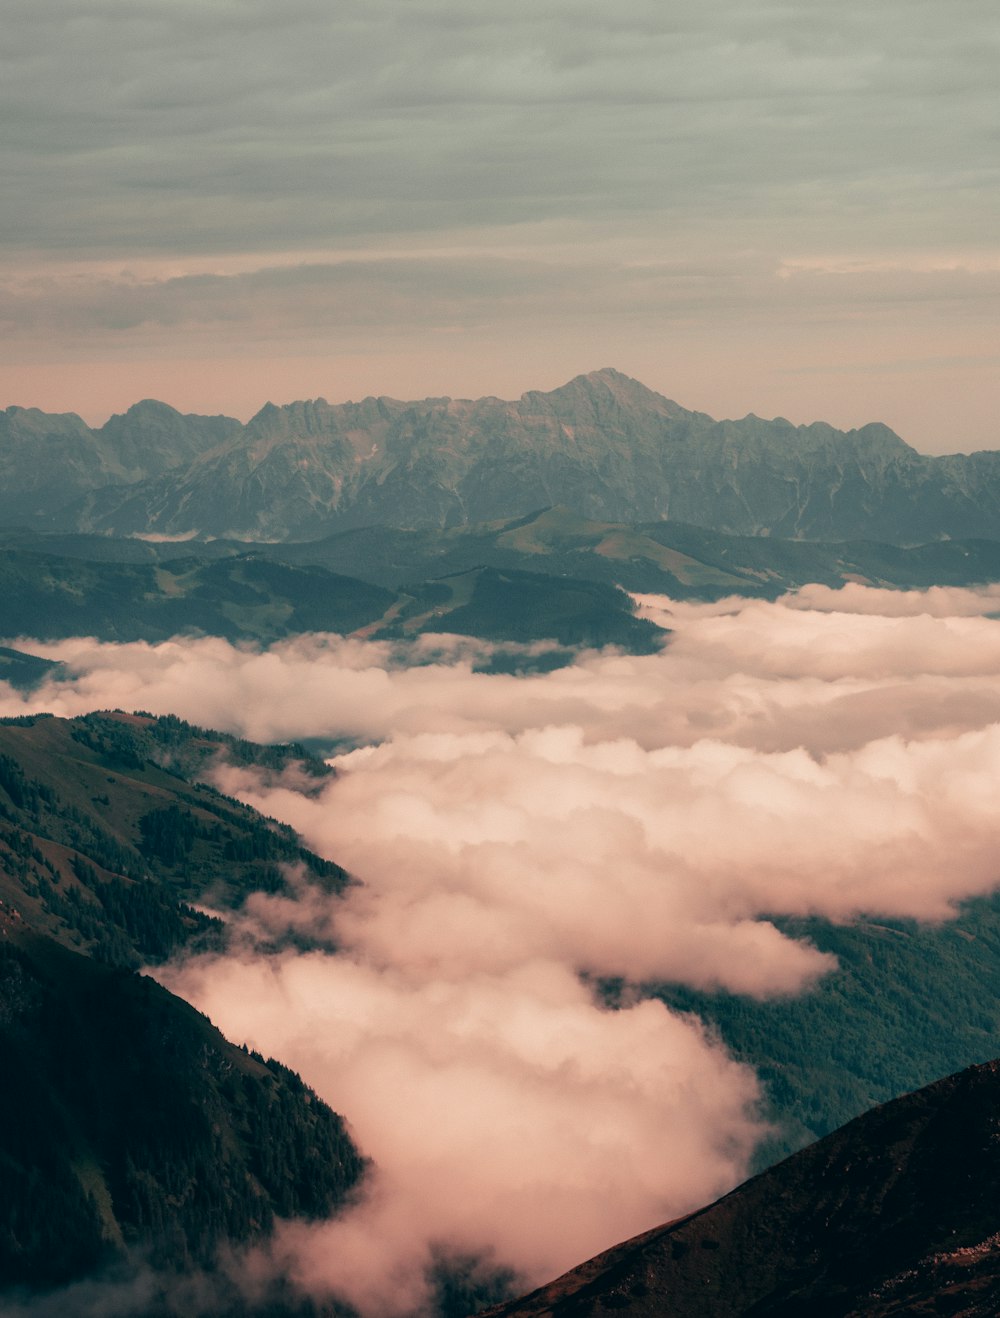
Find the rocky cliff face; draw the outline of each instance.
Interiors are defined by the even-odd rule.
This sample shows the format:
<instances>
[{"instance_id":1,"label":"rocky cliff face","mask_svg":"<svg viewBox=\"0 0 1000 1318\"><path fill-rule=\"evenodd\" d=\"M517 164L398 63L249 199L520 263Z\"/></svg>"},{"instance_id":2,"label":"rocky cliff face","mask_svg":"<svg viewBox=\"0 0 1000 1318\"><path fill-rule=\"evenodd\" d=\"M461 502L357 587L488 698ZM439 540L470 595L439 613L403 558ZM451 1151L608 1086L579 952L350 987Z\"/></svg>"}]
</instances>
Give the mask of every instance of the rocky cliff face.
<instances>
[{"instance_id":1,"label":"rocky cliff face","mask_svg":"<svg viewBox=\"0 0 1000 1318\"><path fill-rule=\"evenodd\" d=\"M919 454L881 424L844 433L820 422L806 427L752 417L722 422L683 408L614 370L603 370L577 378L551 393L529 392L516 401L431 399L412 404L386 398L336 405L319 400L263 409L248 425L232 433L222 419L205 420L194 441L195 418L175 418L169 426L148 403L105 427L102 440L114 439L120 468L103 485L90 470L74 479L86 494L73 502L62 485L43 499L49 526L120 534L203 535L277 540L303 538L368 525L441 528L522 515L558 503L583 516L616 521L681 520L732 534L838 539L867 537L907 544L947 537L1000 535L1000 453L934 459ZM127 450L133 419L157 437L160 455L176 440L173 464L138 479L123 473L125 458L146 448L137 441Z\"/></svg>"},{"instance_id":2,"label":"rocky cliff face","mask_svg":"<svg viewBox=\"0 0 1000 1318\"><path fill-rule=\"evenodd\" d=\"M76 413L50 414L32 408L10 407L0 412L0 519L14 524L46 525L65 505L83 493L107 486L130 485L189 462L198 454L241 433L240 423L230 418L184 415L162 403L149 400L135 404L124 414L112 417L101 429L91 429Z\"/></svg>"}]
</instances>

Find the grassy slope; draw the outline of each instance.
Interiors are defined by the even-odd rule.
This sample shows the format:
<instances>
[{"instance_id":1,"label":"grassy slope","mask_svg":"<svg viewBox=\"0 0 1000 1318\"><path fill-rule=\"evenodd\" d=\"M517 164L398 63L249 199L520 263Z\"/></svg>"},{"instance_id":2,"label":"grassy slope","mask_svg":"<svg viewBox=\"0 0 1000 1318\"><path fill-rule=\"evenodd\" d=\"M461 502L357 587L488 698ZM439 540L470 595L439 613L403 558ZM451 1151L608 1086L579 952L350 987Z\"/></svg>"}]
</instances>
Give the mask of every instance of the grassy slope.
<instances>
[{"instance_id":1,"label":"grassy slope","mask_svg":"<svg viewBox=\"0 0 1000 1318\"><path fill-rule=\"evenodd\" d=\"M163 564L95 562L16 550L0 551L0 592L4 598L3 627L6 634L52 639L75 635L94 635L110 641L159 640L189 630L236 639L266 641L309 630L348 632L378 619L394 600L391 594L381 588L312 566L293 567L252 556L213 561L183 556Z\"/></svg>"},{"instance_id":2,"label":"grassy slope","mask_svg":"<svg viewBox=\"0 0 1000 1318\"><path fill-rule=\"evenodd\" d=\"M92 562L15 550L0 552L0 590L4 598L2 625L6 634L50 639L89 634L108 641L161 640L180 633L202 633L261 643L314 630L384 637L431 632L454 632L491 639L528 642L552 639L565 643L591 645L615 644L642 652L655 647L656 628L634 618L631 601L611 583L573 579L554 573L508 571L501 575L487 567L429 582L418 580L394 591L311 564L291 566L256 553L210 561L190 556L158 564ZM22 685L45 675L9 654L0 654L0 678L7 673Z\"/></svg>"},{"instance_id":3,"label":"grassy slope","mask_svg":"<svg viewBox=\"0 0 1000 1318\"><path fill-rule=\"evenodd\" d=\"M265 821L253 811L181 775L218 754L251 756L250 748L236 739L205 735L176 719L105 713L72 720L39 718L0 723L0 899L17 903L33 927L74 948L126 964L157 959L197 934L210 935L213 927L193 911L179 909L177 904L210 898L216 904L232 904L251 890L278 890L285 882L281 865L302 865L313 880L335 890L347 881L343 871L302 848L289 828ZM258 750L257 757L278 765L282 752Z\"/></svg>"},{"instance_id":4,"label":"grassy slope","mask_svg":"<svg viewBox=\"0 0 1000 1318\"><path fill-rule=\"evenodd\" d=\"M260 552L297 564L315 563L389 587L486 566L501 570L531 571L622 585L629 590L671 593L675 596L712 599L731 593L772 596L815 580L834 586L853 580L899 587L925 587L935 584L963 585L1000 580L1000 542L984 540L945 541L907 549L873 542L825 543L765 537L731 536L672 521L632 525L594 521L560 508L548 508L521 518L438 532L367 528L309 542L262 546Z\"/></svg>"},{"instance_id":5,"label":"grassy slope","mask_svg":"<svg viewBox=\"0 0 1000 1318\"><path fill-rule=\"evenodd\" d=\"M284 864L294 864L332 892L347 882L343 871L302 849L289 830L182 776L221 752L274 769L301 755L298 748L261 748L199 731L174 719L95 714L82 719L29 718L0 723L0 1072L0 1167L5 1193L0 1204L0 1285L49 1286L78 1278L134 1246L155 1264L174 1268L209 1262L219 1242L253 1239L266 1232L276 1215L329 1215L356 1184L363 1167L341 1121L288 1070L231 1046L202 1015L130 968L142 961L157 961L182 945L218 938L218 925L184 904L210 893L215 904L235 904L251 890L281 888ZM322 776L325 766L306 761L306 770Z\"/></svg>"}]
</instances>

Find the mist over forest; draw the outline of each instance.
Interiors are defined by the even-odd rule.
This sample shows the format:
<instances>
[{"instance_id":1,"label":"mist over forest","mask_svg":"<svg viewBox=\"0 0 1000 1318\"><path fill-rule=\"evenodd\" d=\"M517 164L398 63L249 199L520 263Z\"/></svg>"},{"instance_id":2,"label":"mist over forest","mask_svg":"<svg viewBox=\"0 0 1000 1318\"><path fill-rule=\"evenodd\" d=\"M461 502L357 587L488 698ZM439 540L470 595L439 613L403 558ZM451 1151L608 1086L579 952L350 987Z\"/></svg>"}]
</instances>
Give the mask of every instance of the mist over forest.
<instances>
[{"instance_id":1,"label":"mist over forest","mask_svg":"<svg viewBox=\"0 0 1000 1318\"><path fill-rule=\"evenodd\" d=\"M643 596L638 610L670 633L656 654L585 651L557 670L516 675L483 671L490 643L443 636L390 644L314 634L260 648L203 637L160 643L16 642L59 666L56 678L3 700L3 716L137 707L263 742L307 741L330 756L331 777L212 761L201 771L217 789L294 828L309 849L345 867L355 884L329 893L302 871L279 894L251 893L226 919L226 950L182 955L152 972L238 1042L294 1068L346 1121L371 1167L357 1201L326 1223L282 1226L257 1260L315 1297L343 1299L363 1314L410 1314L426 1304L435 1260L472 1258L526 1290L612 1242L689 1211L734 1186L771 1150L796 1147L869 1106L948 1070L940 1054L958 1048L957 1067L992 1055L999 1000L983 996L954 1040L923 1004L821 1079L815 1052L847 1046L850 1022L837 1022L837 995L865 984L848 940L837 957L835 931L857 929L921 945L928 985L951 973L956 922L970 940L991 936L1000 655L995 587L908 592L815 586L769 602L731 597L709 604ZM781 1058L726 1021L734 1002L795 1040L801 1056ZM794 1022L799 1002L823 1023L822 1043ZM915 971L890 961L866 972L890 977ZM912 1073L899 1078L899 1055L911 1054Z\"/></svg>"},{"instance_id":2,"label":"mist over forest","mask_svg":"<svg viewBox=\"0 0 1000 1318\"><path fill-rule=\"evenodd\" d=\"M0 609L0 1316L7 1318L640 1318L1000 1314L1000 881L996 782L1000 763L1000 293L996 3L625 0L283 0L7 0L0 57Z\"/></svg>"}]
</instances>

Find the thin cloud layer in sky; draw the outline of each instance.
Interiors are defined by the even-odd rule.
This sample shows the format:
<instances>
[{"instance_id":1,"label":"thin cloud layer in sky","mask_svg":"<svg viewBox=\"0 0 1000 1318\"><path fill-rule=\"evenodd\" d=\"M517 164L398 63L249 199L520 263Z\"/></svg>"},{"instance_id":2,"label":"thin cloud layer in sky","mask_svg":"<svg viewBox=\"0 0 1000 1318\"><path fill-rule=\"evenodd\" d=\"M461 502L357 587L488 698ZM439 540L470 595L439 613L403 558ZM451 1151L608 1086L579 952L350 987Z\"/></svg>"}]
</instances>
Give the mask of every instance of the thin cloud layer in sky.
<instances>
[{"instance_id":1,"label":"thin cloud layer in sky","mask_svg":"<svg viewBox=\"0 0 1000 1318\"><path fill-rule=\"evenodd\" d=\"M43 6L13 0L6 10L0 100L4 120L1 283L7 352L0 374L2 401L79 410L94 420L151 393L184 408L248 415L268 398L517 394L612 364L689 405L718 415L766 414L851 425L882 419L927 451L996 446L998 280L995 68L1000 28L987 0L944 6L911 0L821 8L805 0L774 8L735 0L668 4L628 0L611 8L584 0L366 0L364 4L290 0L278 10L257 0L58 0Z\"/></svg>"},{"instance_id":2,"label":"thin cloud layer in sky","mask_svg":"<svg viewBox=\"0 0 1000 1318\"><path fill-rule=\"evenodd\" d=\"M708 606L646 597L641 608L672 626L671 643L657 656L586 653L565 670L518 678L474 672L485 643L427 638L399 647L317 635L256 652L209 639L115 646L82 639L24 647L64 660L72 676L26 697L5 689L0 712L143 707L266 740L313 735L345 740L332 781L305 796L292 781L219 765L217 785L295 827L310 846L346 865L360 883L334 900L298 881L292 898L255 894L234 919L231 954L181 963L158 973L230 1034L295 1066L347 1119L375 1168L363 1199L338 1221L282 1231L254 1274L276 1267L312 1292L344 1294L370 1316L409 1313L421 1300L427 1263L441 1252L480 1254L534 1284L619 1239L705 1202L741 1178L760 1135L755 1077L692 1021L647 1000L608 1011L587 987L593 975L678 982L762 998L810 991L832 960L771 924L776 914L947 919L963 899L995 889L1000 759L1000 629L996 589L905 592L810 587L776 602L729 599ZM298 929L332 941L338 952L263 954L277 933Z\"/></svg>"}]
</instances>

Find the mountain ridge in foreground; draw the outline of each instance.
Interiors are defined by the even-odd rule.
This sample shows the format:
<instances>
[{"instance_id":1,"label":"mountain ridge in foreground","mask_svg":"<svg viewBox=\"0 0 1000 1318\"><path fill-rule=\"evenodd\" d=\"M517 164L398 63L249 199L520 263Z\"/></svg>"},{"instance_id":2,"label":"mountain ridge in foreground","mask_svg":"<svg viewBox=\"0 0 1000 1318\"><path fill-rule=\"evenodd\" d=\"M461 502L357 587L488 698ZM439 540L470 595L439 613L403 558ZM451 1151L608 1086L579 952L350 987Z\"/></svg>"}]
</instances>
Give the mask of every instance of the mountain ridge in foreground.
<instances>
[{"instance_id":1,"label":"mountain ridge in foreground","mask_svg":"<svg viewBox=\"0 0 1000 1318\"><path fill-rule=\"evenodd\" d=\"M171 719L113 713L66 720L44 715L0 720L0 1200L0 1307L123 1267L147 1266L171 1274L215 1267L218 1252L264 1239L278 1218L330 1216L356 1187L366 1167L343 1121L289 1069L228 1042L205 1016L137 970L180 951L219 947L223 925L193 905L210 896L214 909L234 909L251 891L283 892L290 865L332 893L347 882L343 870L302 849L291 832L192 779L220 753L273 769L295 761L313 776L329 772L300 748L260 748ZM287 1315L291 1310L276 1304L262 1312ZM258 1313L248 1304L233 1312Z\"/></svg>"},{"instance_id":2,"label":"mountain ridge in foreground","mask_svg":"<svg viewBox=\"0 0 1000 1318\"><path fill-rule=\"evenodd\" d=\"M616 1246L520 1300L487 1310L491 1318L586 1318L611 1311L636 1318L892 1318L916 1314L948 1314L958 1318L993 1318L1000 1309L1000 1059L965 1070L872 1110L749 1181L709 1207Z\"/></svg>"},{"instance_id":3,"label":"mountain ridge in foreground","mask_svg":"<svg viewBox=\"0 0 1000 1318\"><path fill-rule=\"evenodd\" d=\"M49 419L14 408L0 415L1 517L43 529L114 534L278 540L316 537L359 527L444 528L524 515L544 505L563 504L579 516L622 522L683 521L729 534L836 540L874 538L904 545L957 536L1000 537L1000 452L931 457L919 453L879 422L845 432L820 422L799 426L754 416L722 421L685 408L611 368L585 374L550 392L528 391L516 400L431 398L409 403L385 397L332 405L321 399L264 407L244 427L228 418L184 417L149 401L92 432L73 414ZM40 474L38 456L58 457L61 484ZM144 468L136 462L148 446L153 456Z\"/></svg>"}]
</instances>

